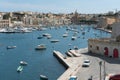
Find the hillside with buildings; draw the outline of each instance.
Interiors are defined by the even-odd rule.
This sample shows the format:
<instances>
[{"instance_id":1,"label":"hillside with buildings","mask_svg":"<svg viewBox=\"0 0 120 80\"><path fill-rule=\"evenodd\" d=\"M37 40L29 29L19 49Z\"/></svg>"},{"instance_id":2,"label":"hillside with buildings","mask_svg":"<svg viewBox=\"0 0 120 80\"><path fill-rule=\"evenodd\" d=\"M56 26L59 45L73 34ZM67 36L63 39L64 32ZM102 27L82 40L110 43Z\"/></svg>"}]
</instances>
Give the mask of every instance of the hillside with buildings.
<instances>
[{"instance_id":1,"label":"hillside with buildings","mask_svg":"<svg viewBox=\"0 0 120 80\"><path fill-rule=\"evenodd\" d=\"M76 11L73 13L66 14L60 13L61 14L48 13L32 12L28 11L30 12L0 12L0 27L10 27L21 26L28 27L33 26L31 27L36 26L38 27L43 26L56 26L65 25L78 24L76 25L85 24L95 24L97 25L96 28L100 28L109 29L111 30L112 29L111 25L114 23L119 21L119 16L120 12L110 12L102 14L83 14L79 13Z\"/></svg>"}]
</instances>

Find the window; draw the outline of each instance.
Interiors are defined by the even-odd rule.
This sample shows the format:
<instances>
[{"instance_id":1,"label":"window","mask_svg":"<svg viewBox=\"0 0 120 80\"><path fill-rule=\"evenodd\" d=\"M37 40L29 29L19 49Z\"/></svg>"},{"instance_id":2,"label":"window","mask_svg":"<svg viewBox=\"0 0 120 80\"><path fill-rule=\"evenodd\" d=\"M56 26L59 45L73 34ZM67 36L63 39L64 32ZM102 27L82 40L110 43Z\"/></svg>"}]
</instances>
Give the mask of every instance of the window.
<instances>
[{"instance_id":1,"label":"window","mask_svg":"<svg viewBox=\"0 0 120 80\"><path fill-rule=\"evenodd\" d=\"M99 47L97 45L96 49L99 50Z\"/></svg>"},{"instance_id":2,"label":"window","mask_svg":"<svg viewBox=\"0 0 120 80\"><path fill-rule=\"evenodd\" d=\"M90 48L92 48L92 45L90 45Z\"/></svg>"}]
</instances>

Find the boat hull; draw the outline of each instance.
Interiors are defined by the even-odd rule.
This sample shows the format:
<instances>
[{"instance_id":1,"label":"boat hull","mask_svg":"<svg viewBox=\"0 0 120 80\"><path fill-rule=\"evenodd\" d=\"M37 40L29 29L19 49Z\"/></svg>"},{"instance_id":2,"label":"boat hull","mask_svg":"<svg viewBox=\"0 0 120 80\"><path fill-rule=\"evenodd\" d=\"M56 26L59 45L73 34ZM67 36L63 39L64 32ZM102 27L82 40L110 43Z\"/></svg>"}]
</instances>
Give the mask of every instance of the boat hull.
<instances>
[{"instance_id":1,"label":"boat hull","mask_svg":"<svg viewBox=\"0 0 120 80\"><path fill-rule=\"evenodd\" d=\"M21 72L23 70L23 66L20 66L17 68L17 72Z\"/></svg>"},{"instance_id":2,"label":"boat hull","mask_svg":"<svg viewBox=\"0 0 120 80\"><path fill-rule=\"evenodd\" d=\"M48 80L48 77L44 76L45 75L40 75L40 80Z\"/></svg>"}]
</instances>

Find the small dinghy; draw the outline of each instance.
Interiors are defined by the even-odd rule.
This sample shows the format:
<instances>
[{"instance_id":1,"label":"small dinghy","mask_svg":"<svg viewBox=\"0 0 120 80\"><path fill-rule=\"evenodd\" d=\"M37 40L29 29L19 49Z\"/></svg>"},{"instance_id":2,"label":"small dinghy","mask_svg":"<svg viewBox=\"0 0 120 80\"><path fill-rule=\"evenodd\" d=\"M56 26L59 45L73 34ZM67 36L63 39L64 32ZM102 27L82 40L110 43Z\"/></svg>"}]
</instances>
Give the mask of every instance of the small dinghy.
<instances>
[{"instance_id":1,"label":"small dinghy","mask_svg":"<svg viewBox=\"0 0 120 80\"><path fill-rule=\"evenodd\" d=\"M24 61L20 61L20 65L26 66L28 63Z\"/></svg>"},{"instance_id":2,"label":"small dinghy","mask_svg":"<svg viewBox=\"0 0 120 80\"><path fill-rule=\"evenodd\" d=\"M40 75L40 80L48 80L48 77L44 75Z\"/></svg>"}]
</instances>

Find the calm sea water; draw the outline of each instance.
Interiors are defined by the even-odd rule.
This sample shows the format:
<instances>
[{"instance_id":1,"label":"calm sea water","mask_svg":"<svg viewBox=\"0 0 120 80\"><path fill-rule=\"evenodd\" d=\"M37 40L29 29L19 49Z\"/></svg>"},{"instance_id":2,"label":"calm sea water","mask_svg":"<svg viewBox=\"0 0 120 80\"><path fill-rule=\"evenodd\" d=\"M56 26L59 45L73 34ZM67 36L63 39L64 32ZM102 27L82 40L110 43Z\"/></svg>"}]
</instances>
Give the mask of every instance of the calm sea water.
<instances>
[{"instance_id":1,"label":"calm sea water","mask_svg":"<svg viewBox=\"0 0 120 80\"><path fill-rule=\"evenodd\" d=\"M65 70L65 69L62 64L59 63L57 59L53 56L53 50L57 50L61 52L65 55L65 53L68 49L72 48L71 49L75 46L78 46L78 48L83 48L87 47L87 42L88 38L93 38L98 37L96 38L103 37L110 37L110 34L103 31L98 30L94 30L92 27L88 26L83 26L83 30L85 31L85 35L82 35L81 26L77 25L73 27L79 31L80 32L75 35L78 37L75 41L71 40L72 35L75 34L74 31L67 31L68 33L68 37L64 38L61 36L66 32L66 28L65 26L61 28L48 28L47 30L43 31L34 31L30 33L16 33L12 34L0 33L0 80L39 80L39 75L42 74L48 76L49 80L56 80ZM61 41L56 43L52 43L51 44L50 39L45 38L41 39L38 39L36 38L44 33L48 33L52 35L52 39L58 39ZM22 60L25 61L29 64L26 67L25 65L23 71L19 73L16 71L18 66L21 65L18 63ZM46 44L47 49L42 51L37 51L36 52L35 47L40 44ZM18 46L14 49L11 49L7 50L6 47L10 45L13 45ZM94 35L97 34L97 36ZM72 27L74 26L69 26ZM70 44L72 45L67 45Z\"/></svg>"}]
</instances>

